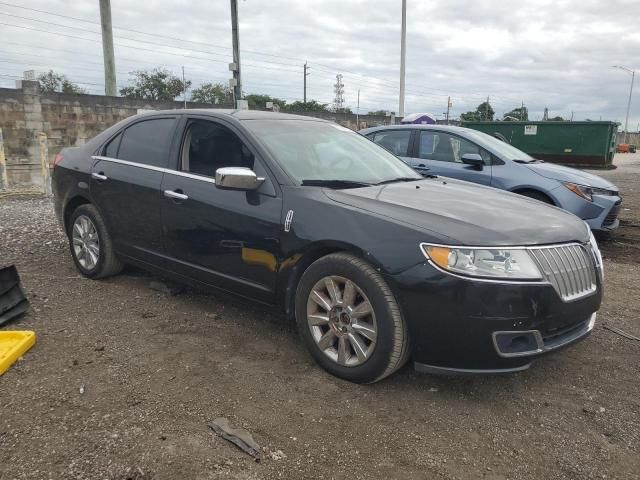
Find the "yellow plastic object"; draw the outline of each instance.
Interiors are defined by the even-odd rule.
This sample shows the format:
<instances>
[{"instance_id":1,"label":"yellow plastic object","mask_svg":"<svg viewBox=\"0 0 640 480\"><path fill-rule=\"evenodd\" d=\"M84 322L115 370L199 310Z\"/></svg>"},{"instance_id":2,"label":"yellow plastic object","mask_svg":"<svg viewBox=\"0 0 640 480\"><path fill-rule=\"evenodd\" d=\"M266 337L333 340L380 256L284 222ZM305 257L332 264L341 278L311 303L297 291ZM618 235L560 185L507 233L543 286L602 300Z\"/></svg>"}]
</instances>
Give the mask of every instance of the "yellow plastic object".
<instances>
[{"instance_id":1,"label":"yellow plastic object","mask_svg":"<svg viewBox=\"0 0 640 480\"><path fill-rule=\"evenodd\" d=\"M36 336L34 331L0 331L0 375L4 374L15 361L16 361L34 345L36 341Z\"/></svg>"}]
</instances>

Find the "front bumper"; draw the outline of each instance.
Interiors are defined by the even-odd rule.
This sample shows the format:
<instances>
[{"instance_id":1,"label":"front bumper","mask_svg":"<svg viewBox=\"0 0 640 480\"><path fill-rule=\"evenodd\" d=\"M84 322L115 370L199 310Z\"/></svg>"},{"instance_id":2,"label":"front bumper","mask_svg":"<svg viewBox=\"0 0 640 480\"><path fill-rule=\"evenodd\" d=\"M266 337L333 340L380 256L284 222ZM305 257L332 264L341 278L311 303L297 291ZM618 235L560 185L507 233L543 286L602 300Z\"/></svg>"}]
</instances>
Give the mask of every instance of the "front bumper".
<instances>
[{"instance_id":1,"label":"front bumper","mask_svg":"<svg viewBox=\"0 0 640 480\"><path fill-rule=\"evenodd\" d=\"M602 208L600 213L596 218L584 219L592 230L611 231L617 229L619 226L619 221L618 216L621 206L621 198L618 196L601 196L593 195L593 203Z\"/></svg>"},{"instance_id":2,"label":"front bumper","mask_svg":"<svg viewBox=\"0 0 640 480\"><path fill-rule=\"evenodd\" d=\"M511 372L527 369L534 359L583 339L592 331L596 313L601 303L602 289L599 278L596 291L573 301L563 301L551 284L501 283L488 283L451 276L423 263L398 274L387 276L388 282L392 285L408 326L416 370L425 372L454 374Z\"/></svg>"}]
</instances>

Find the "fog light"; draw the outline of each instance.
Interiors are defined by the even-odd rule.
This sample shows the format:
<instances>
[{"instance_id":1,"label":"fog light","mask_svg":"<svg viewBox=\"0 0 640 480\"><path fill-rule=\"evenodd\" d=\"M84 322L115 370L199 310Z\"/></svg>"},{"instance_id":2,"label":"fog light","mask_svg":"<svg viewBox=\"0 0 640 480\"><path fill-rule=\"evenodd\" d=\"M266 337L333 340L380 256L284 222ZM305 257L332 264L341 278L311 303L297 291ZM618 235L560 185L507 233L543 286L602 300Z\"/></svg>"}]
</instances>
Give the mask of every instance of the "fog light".
<instances>
[{"instance_id":1,"label":"fog light","mask_svg":"<svg viewBox=\"0 0 640 480\"><path fill-rule=\"evenodd\" d=\"M493 338L494 346L498 354L503 357L513 357L531 355L542 352L543 346L542 338L538 330L531 330L527 331L493 332Z\"/></svg>"}]
</instances>

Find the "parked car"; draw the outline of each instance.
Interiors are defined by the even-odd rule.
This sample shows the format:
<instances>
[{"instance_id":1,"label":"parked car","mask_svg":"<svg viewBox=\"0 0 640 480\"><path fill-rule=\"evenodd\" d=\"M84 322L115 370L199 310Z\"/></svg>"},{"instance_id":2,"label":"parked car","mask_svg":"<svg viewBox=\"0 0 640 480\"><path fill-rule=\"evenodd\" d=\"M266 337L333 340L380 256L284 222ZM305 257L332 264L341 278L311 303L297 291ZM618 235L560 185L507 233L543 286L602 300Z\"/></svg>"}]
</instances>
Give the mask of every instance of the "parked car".
<instances>
[{"instance_id":1,"label":"parked car","mask_svg":"<svg viewBox=\"0 0 640 480\"><path fill-rule=\"evenodd\" d=\"M71 255L80 273L95 279L118 273L126 262L174 279L209 289L227 292L279 308L296 320L301 337L316 362L334 375L355 382L375 382L393 373L412 356L416 369L428 372L511 372L528 368L533 359L583 338L592 331L602 295L602 264L596 243L584 222L567 212L518 195L457 180L421 176L395 156L356 133L332 123L312 118L266 112L210 110L174 110L134 116L113 126L80 147L68 148L56 157L53 178L56 212L69 239Z\"/></svg>"},{"instance_id":2,"label":"parked car","mask_svg":"<svg viewBox=\"0 0 640 480\"><path fill-rule=\"evenodd\" d=\"M592 230L609 231L616 229L619 224L618 215L621 203L621 198L617 187L603 178L580 170L536 160L522 151L499 139L478 131L461 127L438 125L399 125L368 128L359 132L392 152L419 172L440 175L486 185L520 194L568 210L586 221Z\"/></svg>"}]
</instances>

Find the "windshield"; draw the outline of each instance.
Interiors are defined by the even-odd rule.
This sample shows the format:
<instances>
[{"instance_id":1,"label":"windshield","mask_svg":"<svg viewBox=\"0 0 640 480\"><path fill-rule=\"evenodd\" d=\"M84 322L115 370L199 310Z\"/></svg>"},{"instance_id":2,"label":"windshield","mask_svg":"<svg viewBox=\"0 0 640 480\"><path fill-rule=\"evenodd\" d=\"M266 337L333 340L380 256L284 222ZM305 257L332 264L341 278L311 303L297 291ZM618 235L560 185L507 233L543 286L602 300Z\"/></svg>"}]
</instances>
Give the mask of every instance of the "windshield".
<instances>
[{"instance_id":1,"label":"windshield","mask_svg":"<svg viewBox=\"0 0 640 480\"><path fill-rule=\"evenodd\" d=\"M526 153L511 145L485 133L474 130L468 129L464 132L469 138L491 149L502 159L510 160L535 161L535 159Z\"/></svg>"},{"instance_id":2,"label":"windshield","mask_svg":"<svg viewBox=\"0 0 640 480\"><path fill-rule=\"evenodd\" d=\"M286 172L298 182L313 180L330 180L373 184L400 178L413 178L418 179L423 178L401 160L364 137L346 128L335 124L316 121L292 120L244 120L243 124L252 131L271 153Z\"/></svg>"}]
</instances>

